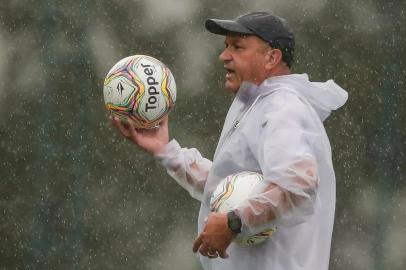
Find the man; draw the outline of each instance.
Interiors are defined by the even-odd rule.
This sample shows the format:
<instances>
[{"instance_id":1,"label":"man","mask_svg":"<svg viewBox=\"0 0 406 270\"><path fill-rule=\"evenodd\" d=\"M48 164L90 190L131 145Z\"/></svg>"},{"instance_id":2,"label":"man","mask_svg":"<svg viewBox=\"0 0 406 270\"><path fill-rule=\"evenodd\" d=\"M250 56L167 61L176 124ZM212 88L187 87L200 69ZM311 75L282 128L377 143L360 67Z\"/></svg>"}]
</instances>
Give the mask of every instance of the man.
<instances>
[{"instance_id":1,"label":"man","mask_svg":"<svg viewBox=\"0 0 406 270\"><path fill-rule=\"evenodd\" d=\"M216 270L221 269L246 270L250 269L291 270L299 269L326 270L328 266L335 207L335 179L331 157L331 148L322 122L327 118L331 111L343 106L348 94L331 80L324 83L310 82L306 74L290 74L290 67L293 61L294 39L292 30L283 19L264 12L256 12L243 15L233 20L222 20L210 19L206 21L206 29L212 33L225 36L225 48L220 57L226 71L225 88L236 94L226 118L221 136L212 162L202 157L196 149L181 148L175 140L169 141L167 118L157 130L136 130L130 123L127 127L114 118L113 123L122 133L146 151L156 156L167 169L168 173L195 198L201 201L199 217L199 234L193 244L193 252L199 252L204 269ZM264 184L256 189L245 202L226 214L211 213L209 207L210 197L219 182L228 175L244 171L253 171L262 173L265 179ZM272 225L278 228L265 243L247 247L240 246L232 242L237 234L255 234Z\"/></svg>"}]
</instances>

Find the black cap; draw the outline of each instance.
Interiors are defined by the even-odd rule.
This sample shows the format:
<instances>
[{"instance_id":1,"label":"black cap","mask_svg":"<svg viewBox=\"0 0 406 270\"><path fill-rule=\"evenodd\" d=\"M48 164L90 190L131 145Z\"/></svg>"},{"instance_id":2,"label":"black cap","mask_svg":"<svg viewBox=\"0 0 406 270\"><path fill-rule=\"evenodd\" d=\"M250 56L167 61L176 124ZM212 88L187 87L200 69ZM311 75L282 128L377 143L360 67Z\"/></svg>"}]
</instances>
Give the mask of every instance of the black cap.
<instances>
[{"instance_id":1,"label":"black cap","mask_svg":"<svg viewBox=\"0 0 406 270\"><path fill-rule=\"evenodd\" d=\"M274 48L280 49L283 54L283 59L287 64L290 67L293 61L294 43L294 36L292 28L287 23L285 19L279 17L266 12L254 12L242 15L232 20L209 19L204 23L207 30L215 34L226 35L231 32L251 35L255 35L267 42Z\"/></svg>"}]
</instances>

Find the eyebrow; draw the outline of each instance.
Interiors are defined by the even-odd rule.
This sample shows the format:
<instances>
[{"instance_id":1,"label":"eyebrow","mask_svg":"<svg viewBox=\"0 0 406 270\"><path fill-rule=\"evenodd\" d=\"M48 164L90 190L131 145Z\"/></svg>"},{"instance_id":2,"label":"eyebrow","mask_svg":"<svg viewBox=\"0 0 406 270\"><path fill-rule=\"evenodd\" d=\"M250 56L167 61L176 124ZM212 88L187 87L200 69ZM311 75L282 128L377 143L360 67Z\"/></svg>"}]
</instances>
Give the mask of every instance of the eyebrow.
<instances>
[{"instance_id":1,"label":"eyebrow","mask_svg":"<svg viewBox=\"0 0 406 270\"><path fill-rule=\"evenodd\" d=\"M230 40L229 38L228 41L229 39L229 43L232 43L239 42L245 39L243 38L245 37L239 36L231 36ZM227 38L224 42L227 46L227 40Z\"/></svg>"}]
</instances>

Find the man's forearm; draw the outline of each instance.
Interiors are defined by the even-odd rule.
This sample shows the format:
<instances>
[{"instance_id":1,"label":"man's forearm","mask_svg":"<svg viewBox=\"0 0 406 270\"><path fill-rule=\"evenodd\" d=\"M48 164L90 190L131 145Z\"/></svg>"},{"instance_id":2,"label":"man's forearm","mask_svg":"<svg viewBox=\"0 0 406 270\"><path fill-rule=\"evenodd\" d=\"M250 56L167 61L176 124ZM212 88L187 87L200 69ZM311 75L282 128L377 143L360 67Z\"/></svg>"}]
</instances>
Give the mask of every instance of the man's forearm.
<instances>
[{"instance_id":1,"label":"man's forearm","mask_svg":"<svg viewBox=\"0 0 406 270\"><path fill-rule=\"evenodd\" d=\"M212 164L210 160L203 158L197 149L193 149L181 148L175 140L172 140L167 146L164 152L156 156L156 157L167 170L168 174L173 178L184 188L190 193L190 195L196 199L201 200L208 174Z\"/></svg>"}]
</instances>

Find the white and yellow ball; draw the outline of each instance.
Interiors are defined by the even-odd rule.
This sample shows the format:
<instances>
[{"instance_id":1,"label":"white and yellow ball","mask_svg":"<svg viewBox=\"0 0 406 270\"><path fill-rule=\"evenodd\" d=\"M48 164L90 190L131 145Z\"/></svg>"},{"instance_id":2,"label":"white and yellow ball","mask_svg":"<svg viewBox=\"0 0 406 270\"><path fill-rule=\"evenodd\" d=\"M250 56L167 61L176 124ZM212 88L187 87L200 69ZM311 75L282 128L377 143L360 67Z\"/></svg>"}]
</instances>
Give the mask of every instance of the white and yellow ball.
<instances>
[{"instance_id":1,"label":"white and yellow ball","mask_svg":"<svg viewBox=\"0 0 406 270\"><path fill-rule=\"evenodd\" d=\"M213 212L226 213L234 209L238 205L248 198L256 186L265 180L261 174L253 172L241 172L234 174L228 176L220 182L212 194L210 202L210 207ZM270 228L257 234L249 236L243 236L237 235L234 241L238 244L243 245L253 245L261 243L268 239L274 232L275 228Z\"/></svg>"},{"instance_id":2,"label":"white and yellow ball","mask_svg":"<svg viewBox=\"0 0 406 270\"><path fill-rule=\"evenodd\" d=\"M125 58L117 62L108 73L104 81L104 89L103 87L105 105L108 110L113 114L124 120L130 119L136 128L147 129L158 125L161 120L166 116L173 107L176 101L176 84L173 76L170 70L160 61L152 57L144 55L133 55Z\"/></svg>"}]
</instances>

